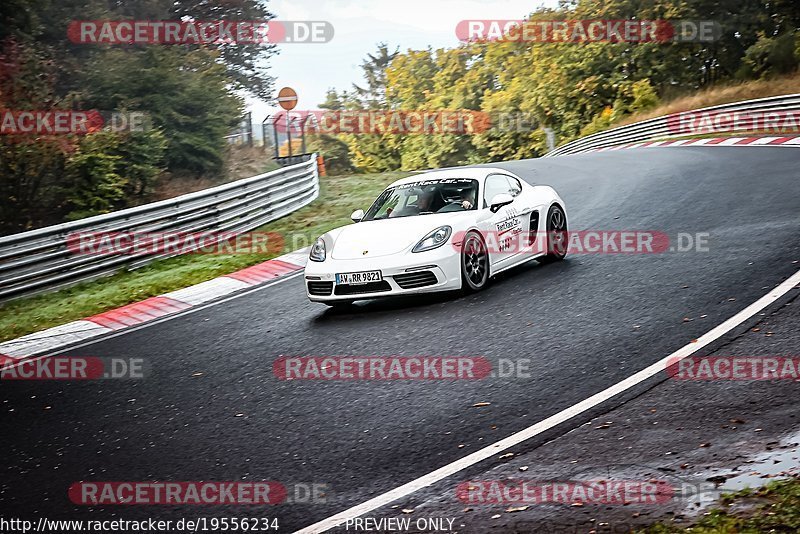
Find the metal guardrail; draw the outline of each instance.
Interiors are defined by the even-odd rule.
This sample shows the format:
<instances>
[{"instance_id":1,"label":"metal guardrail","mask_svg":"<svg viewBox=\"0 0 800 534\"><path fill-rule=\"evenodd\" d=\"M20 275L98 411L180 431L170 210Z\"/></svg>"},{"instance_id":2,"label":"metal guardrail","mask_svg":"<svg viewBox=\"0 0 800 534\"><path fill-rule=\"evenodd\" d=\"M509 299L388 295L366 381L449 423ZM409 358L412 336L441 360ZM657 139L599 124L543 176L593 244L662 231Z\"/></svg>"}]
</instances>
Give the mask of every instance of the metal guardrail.
<instances>
[{"instance_id":1,"label":"metal guardrail","mask_svg":"<svg viewBox=\"0 0 800 534\"><path fill-rule=\"evenodd\" d=\"M120 252L81 254L73 252L68 245L68 237L78 232L122 232L140 234L164 232L181 233L212 231L238 234L252 230L304 207L319 196L319 176L315 154L306 160L274 171L158 202L21 233L0 237L0 302L60 288L112 274L123 269L134 269L157 259L179 255L160 250L134 255ZM191 247L181 248L186 252L192 251Z\"/></svg>"},{"instance_id":2,"label":"metal guardrail","mask_svg":"<svg viewBox=\"0 0 800 534\"><path fill-rule=\"evenodd\" d=\"M544 157L573 154L624 144L656 140L668 137L675 138L697 136L695 132L681 132L680 117L687 113L713 113L718 115L728 113L777 113L800 112L800 93L738 102L703 108L659 117L595 133L567 143L544 155ZM753 131L743 123L738 128L735 120L728 128L718 130L718 133L731 133Z\"/></svg>"}]
</instances>

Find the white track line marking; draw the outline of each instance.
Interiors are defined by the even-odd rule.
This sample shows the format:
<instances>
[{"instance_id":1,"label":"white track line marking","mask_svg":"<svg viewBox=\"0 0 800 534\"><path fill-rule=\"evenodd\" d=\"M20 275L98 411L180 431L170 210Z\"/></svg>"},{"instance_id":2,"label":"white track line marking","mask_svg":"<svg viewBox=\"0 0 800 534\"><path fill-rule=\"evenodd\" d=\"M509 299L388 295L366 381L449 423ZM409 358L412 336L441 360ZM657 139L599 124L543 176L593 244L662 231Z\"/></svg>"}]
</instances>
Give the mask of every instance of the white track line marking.
<instances>
[{"instance_id":1,"label":"white track line marking","mask_svg":"<svg viewBox=\"0 0 800 534\"><path fill-rule=\"evenodd\" d=\"M581 414L623 392L666 369L667 365L686 358L730 331L780 298L800 283L800 270L767 294L733 316L701 336L696 342L685 345L668 356L618 383L560 412L508 437L412 481L321 521L299 530L295 534L314 534L323 532L340 525L348 519L355 518L402 498L420 489L431 485L481 461L488 459L502 451L525 441L576 416Z\"/></svg>"}]
</instances>

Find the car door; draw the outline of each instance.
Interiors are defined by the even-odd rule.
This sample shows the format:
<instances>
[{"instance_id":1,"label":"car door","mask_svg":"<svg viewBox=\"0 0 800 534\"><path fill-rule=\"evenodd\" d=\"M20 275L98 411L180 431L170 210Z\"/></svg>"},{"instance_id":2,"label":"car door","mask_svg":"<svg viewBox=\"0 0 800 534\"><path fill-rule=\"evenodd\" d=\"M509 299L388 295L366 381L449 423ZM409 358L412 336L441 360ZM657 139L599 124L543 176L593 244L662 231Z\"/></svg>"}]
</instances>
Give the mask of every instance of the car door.
<instances>
[{"instance_id":1,"label":"car door","mask_svg":"<svg viewBox=\"0 0 800 534\"><path fill-rule=\"evenodd\" d=\"M517 215L522 218L521 224L524 235L520 236L520 240L516 243L514 256L516 261L523 261L529 258L534 251L535 239L538 229L537 225L539 220L538 214L533 214L536 209L536 198L532 187L523 185L519 179L511 175L507 175L511 190L510 194L515 197L514 205Z\"/></svg>"},{"instance_id":2,"label":"car door","mask_svg":"<svg viewBox=\"0 0 800 534\"><path fill-rule=\"evenodd\" d=\"M485 235L493 272L518 261L519 255L522 251L520 245L529 217L525 212L530 213L530 207L521 206L516 199L522 192L522 187L516 179L505 174L493 173L486 177L483 197L484 209L489 210L492 198L499 193L506 193L515 198L514 202L501 208L495 213L489 216Z\"/></svg>"}]
</instances>

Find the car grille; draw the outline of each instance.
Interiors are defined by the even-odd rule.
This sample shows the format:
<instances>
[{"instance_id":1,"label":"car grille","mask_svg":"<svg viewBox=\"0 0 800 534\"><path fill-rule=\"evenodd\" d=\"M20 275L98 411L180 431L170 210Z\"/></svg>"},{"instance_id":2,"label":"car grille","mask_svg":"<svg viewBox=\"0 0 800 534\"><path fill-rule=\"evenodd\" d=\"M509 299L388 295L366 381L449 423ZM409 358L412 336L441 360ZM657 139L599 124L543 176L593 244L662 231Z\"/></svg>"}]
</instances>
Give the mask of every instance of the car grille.
<instances>
[{"instance_id":1,"label":"car grille","mask_svg":"<svg viewBox=\"0 0 800 534\"><path fill-rule=\"evenodd\" d=\"M410 289L434 285L438 282L436 276L432 271L417 271L396 275L393 277L396 283L403 289Z\"/></svg>"},{"instance_id":2,"label":"car grille","mask_svg":"<svg viewBox=\"0 0 800 534\"><path fill-rule=\"evenodd\" d=\"M387 291L391 291L391 286L387 281L383 280L384 281L370 282L365 284L349 285L337 285L335 289L335 295L349 295L369 293Z\"/></svg>"},{"instance_id":3,"label":"car grille","mask_svg":"<svg viewBox=\"0 0 800 534\"><path fill-rule=\"evenodd\" d=\"M323 296L329 296L333 289L333 281L310 281L307 283L308 287L308 291L310 295Z\"/></svg>"}]
</instances>

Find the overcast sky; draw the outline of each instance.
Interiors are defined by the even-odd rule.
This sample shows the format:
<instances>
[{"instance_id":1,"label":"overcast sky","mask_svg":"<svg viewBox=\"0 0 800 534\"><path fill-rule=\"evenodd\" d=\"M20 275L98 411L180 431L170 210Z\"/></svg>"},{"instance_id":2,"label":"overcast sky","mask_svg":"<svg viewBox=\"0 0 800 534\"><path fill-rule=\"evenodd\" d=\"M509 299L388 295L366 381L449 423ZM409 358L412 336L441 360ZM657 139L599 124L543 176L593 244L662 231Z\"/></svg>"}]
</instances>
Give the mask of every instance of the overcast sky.
<instances>
[{"instance_id":1,"label":"overcast sky","mask_svg":"<svg viewBox=\"0 0 800 534\"><path fill-rule=\"evenodd\" d=\"M287 86L294 88L299 96L297 110L317 109L328 88L350 89L352 82L361 83L360 63L367 53L375 51L379 42L386 42L393 48L398 45L400 50L456 47L459 43L455 34L456 23L466 19L521 19L541 5L556 7L556 0L287 0L270 0L267 5L279 20L326 20L334 26L335 36L331 42L324 44L279 44L280 53L270 59L271 73L276 78L275 89ZM253 119L257 124L274 109L265 103L250 100L247 107L253 112Z\"/></svg>"}]
</instances>

